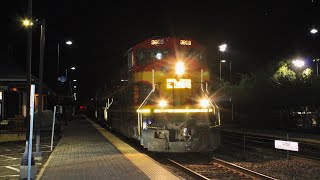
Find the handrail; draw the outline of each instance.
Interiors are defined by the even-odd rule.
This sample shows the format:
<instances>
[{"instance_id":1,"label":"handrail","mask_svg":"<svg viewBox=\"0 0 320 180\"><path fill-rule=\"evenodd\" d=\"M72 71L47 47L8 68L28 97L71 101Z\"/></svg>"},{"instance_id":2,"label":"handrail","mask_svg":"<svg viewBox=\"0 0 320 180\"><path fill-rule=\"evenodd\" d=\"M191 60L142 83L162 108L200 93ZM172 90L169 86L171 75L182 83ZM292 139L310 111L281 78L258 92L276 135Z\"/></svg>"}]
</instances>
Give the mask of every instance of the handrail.
<instances>
[{"instance_id":1,"label":"handrail","mask_svg":"<svg viewBox=\"0 0 320 180\"><path fill-rule=\"evenodd\" d=\"M144 106L147 101L152 93L155 91L154 75L154 69L152 69L152 89L144 100L138 108L137 110L138 114L138 133L139 137L141 134L140 130L142 123L142 114L140 112L141 107Z\"/></svg>"},{"instance_id":2,"label":"handrail","mask_svg":"<svg viewBox=\"0 0 320 180\"><path fill-rule=\"evenodd\" d=\"M207 85L206 86L206 92L204 91L203 86L203 69L201 69L201 89L206 98L210 104L215 110L217 119L218 119L218 125L210 126L210 128L216 127L220 126L220 110L217 104L213 101L213 104L211 101L207 94L208 94Z\"/></svg>"},{"instance_id":3,"label":"handrail","mask_svg":"<svg viewBox=\"0 0 320 180\"><path fill-rule=\"evenodd\" d=\"M109 97L108 100L106 103L106 107L108 110L110 106L111 106L113 102L113 98L111 98L111 102L109 101Z\"/></svg>"},{"instance_id":4,"label":"handrail","mask_svg":"<svg viewBox=\"0 0 320 180\"><path fill-rule=\"evenodd\" d=\"M109 97L106 103L106 107L104 109L104 119L107 120L108 119L108 115L107 112L108 114L107 110L109 109L113 102L113 98L111 98L111 102L110 103L110 99Z\"/></svg>"},{"instance_id":5,"label":"handrail","mask_svg":"<svg viewBox=\"0 0 320 180\"><path fill-rule=\"evenodd\" d=\"M201 80L201 84L200 82L201 85L201 89L204 93L203 86L203 69L201 69L201 78L200 76Z\"/></svg>"}]
</instances>

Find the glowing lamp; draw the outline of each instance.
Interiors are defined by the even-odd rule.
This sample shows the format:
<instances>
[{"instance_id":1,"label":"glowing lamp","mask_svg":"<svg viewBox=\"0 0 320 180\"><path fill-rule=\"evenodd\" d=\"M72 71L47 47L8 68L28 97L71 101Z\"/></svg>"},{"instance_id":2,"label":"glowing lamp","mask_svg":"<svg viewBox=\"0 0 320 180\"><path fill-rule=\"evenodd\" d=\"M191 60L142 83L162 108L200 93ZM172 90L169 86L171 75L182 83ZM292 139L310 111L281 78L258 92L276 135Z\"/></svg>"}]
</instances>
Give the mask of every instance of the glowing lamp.
<instances>
[{"instance_id":1,"label":"glowing lamp","mask_svg":"<svg viewBox=\"0 0 320 180\"><path fill-rule=\"evenodd\" d=\"M313 34L315 34L319 31L318 30L314 28L309 31Z\"/></svg>"},{"instance_id":2,"label":"glowing lamp","mask_svg":"<svg viewBox=\"0 0 320 180\"><path fill-rule=\"evenodd\" d=\"M202 99L200 102L200 106L204 108L208 107L209 105L209 101L206 99Z\"/></svg>"},{"instance_id":3,"label":"glowing lamp","mask_svg":"<svg viewBox=\"0 0 320 180\"><path fill-rule=\"evenodd\" d=\"M32 21L28 19L24 19L22 22L23 26L28 27L33 25L33 22Z\"/></svg>"},{"instance_id":4,"label":"glowing lamp","mask_svg":"<svg viewBox=\"0 0 320 180\"><path fill-rule=\"evenodd\" d=\"M161 107L165 107L167 104L168 103L164 100L161 100L159 103L160 108Z\"/></svg>"},{"instance_id":5,"label":"glowing lamp","mask_svg":"<svg viewBox=\"0 0 320 180\"><path fill-rule=\"evenodd\" d=\"M185 70L183 62L182 63L181 61L177 63L176 66L176 74L178 75L182 75L183 74Z\"/></svg>"},{"instance_id":6,"label":"glowing lamp","mask_svg":"<svg viewBox=\"0 0 320 180\"><path fill-rule=\"evenodd\" d=\"M305 63L303 60L297 59L298 60L294 60L292 61L295 66L299 68L303 67Z\"/></svg>"},{"instance_id":7,"label":"glowing lamp","mask_svg":"<svg viewBox=\"0 0 320 180\"><path fill-rule=\"evenodd\" d=\"M227 47L227 44L223 44L219 46L219 51L223 52L226 51Z\"/></svg>"},{"instance_id":8,"label":"glowing lamp","mask_svg":"<svg viewBox=\"0 0 320 180\"><path fill-rule=\"evenodd\" d=\"M68 40L69 41L66 41L67 46L68 45L72 45L73 44L72 41Z\"/></svg>"}]
</instances>

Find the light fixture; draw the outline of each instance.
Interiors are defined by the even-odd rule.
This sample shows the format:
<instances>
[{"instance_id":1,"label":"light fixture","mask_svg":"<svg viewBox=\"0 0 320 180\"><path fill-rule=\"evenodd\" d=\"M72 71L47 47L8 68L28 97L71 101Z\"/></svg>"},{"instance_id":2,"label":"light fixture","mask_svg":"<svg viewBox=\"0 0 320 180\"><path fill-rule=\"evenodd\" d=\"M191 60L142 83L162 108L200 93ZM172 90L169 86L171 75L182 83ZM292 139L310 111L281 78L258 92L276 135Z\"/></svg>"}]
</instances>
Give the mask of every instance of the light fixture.
<instances>
[{"instance_id":1,"label":"light fixture","mask_svg":"<svg viewBox=\"0 0 320 180\"><path fill-rule=\"evenodd\" d=\"M161 107L165 107L167 104L168 103L164 100L161 100L159 103L160 108Z\"/></svg>"},{"instance_id":2,"label":"light fixture","mask_svg":"<svg viewBox=\"0 0 320 180\"><path fill-rule=\"evenodd\" d=\"M209 105L209 101L207 99L204 99L200 100L200 106L204 108L208 107Z\"/></svg>"},{"instance_id":3,"label":"light fixture","mask_svg":"<svg viewBox=\"0 0 320 180\"><path fill-rule=\"evenodd\" d=\"M314 28L310 30L310 33L315 34L319 31L318 30Z\"/></svg>"},{"instance_id":4,"label":"light fixture","mask_svg":"<svg viewBox=\"0 0 320 180\"><path fill-rule=\"evenodd\" d=\"M223 52L226 51L227 47L227 44L223 44L219 46L219 51Z\"/></svg>"},{"instance_id":5,"label":"light fixture","mask_svg":"<svg viewBox=\"0 0 320 180\"><path fill-rule=\"evenodd\" d=\"M305 62L304 61L300 59L297 59L292 61L295 66L299 68L303 67L305 64Z\"/></svg>"},{"instance_id":6,"label":"light fixture","mask_svg":"<svg viewBox=\"0 0 320 180\"><path fill-rule=\"evenodd\" d=\"M72 41L68 40L69 41L66 41L67 46L68 45L72 45L73 44Z\"/></svg>"},{"instance_id":7,"label":"light fixture","mask_svg":"<svg viewBox=\"0 0 320 180\"><path fill-rule=\"evenodd\" d=\"M22 24L26 27L32 26L33 24L33 22L32 21L28 19L24 19L23 21L22 19Z\"/></svg>"},{"instance_id":8,"label":"light fixture","mask_svg":"<svg viewBox=\"0 0 320 180\"><path fill-rule=\"evenodd\" d=\"M179 61L178 63L177 61L176 68L176 74L178 75L182 75L184 72L185 71L184 64L183 62Z\"/></svg>"}]
</instances>

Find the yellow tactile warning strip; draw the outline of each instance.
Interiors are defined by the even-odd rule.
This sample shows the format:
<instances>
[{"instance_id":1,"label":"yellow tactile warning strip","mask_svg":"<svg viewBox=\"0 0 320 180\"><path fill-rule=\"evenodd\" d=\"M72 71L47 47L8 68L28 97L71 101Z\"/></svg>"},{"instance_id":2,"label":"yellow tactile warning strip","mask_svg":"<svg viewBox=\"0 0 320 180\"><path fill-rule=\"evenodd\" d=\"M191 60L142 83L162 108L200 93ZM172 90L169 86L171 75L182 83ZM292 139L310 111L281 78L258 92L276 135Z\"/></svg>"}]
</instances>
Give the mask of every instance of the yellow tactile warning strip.
<instances>
[{"instance_id":1,"label":"yellow tactile warning strip","mask_svg":"<svg viewBox=\"0 0 320 180\"><path fill-rule=\"evenodd\" d=\"M169 180L179 179L178 177L174 175L148 156L140 153L130 146L122 141L118 138L107 131L99 125L95 123L88 119L88 120L105 138L109 141L123 154L134 164L142 171L151 179L171 179Z\"/></svg>"}]
</instances>

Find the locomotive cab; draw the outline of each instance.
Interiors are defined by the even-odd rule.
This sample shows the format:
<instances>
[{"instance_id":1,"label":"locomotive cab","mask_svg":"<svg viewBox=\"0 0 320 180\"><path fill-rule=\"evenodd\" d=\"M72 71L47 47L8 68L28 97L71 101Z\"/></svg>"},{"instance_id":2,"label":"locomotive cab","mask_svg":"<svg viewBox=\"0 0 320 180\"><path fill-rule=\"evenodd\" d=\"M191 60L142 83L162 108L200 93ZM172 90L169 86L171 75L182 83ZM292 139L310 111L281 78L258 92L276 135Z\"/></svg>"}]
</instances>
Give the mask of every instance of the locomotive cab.
<instances>
[{"instance_id":1,"label":"locomotive cab","mask_svg":"<svg viewBox=\"0 0 320 180\"><path fill-rule=\"evenodd\" d=\"M197 42L192 40L173 37L165 38L152 38L139 43L129 50L126 55L127 61L126 69L122 79L126 79L126 83L113 94L113 104L107 108L108 120L111 127L118 130L125 135L139 140L142 146L148 149L148 151L165 152L192 152L208 151L217 149L220 144L220 135L219 130L220 122L219 107L210 99L208 89L209 73L206 63L205 48Z\"/></svg>"}]
</instances>

